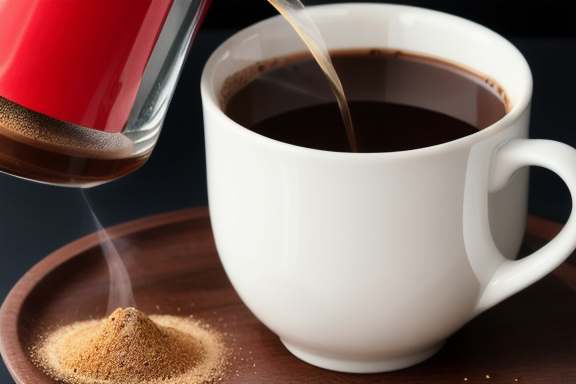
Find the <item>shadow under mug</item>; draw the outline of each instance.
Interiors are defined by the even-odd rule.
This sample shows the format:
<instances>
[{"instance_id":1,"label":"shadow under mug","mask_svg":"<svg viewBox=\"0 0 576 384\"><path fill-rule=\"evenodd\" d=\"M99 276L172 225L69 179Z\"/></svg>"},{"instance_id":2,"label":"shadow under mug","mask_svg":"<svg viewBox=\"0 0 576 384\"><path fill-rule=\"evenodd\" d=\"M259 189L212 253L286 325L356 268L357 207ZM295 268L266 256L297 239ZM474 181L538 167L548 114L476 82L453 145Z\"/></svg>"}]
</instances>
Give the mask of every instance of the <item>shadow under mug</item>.
<instances>
[{"instance_id":1,"label":"shadow under mug","mask_svg":"<svg viewBox=\"0 0 576 384\"><path fill-rule=\"evenodd\" d=\"M496 123L469 136L427 148L387 153L340 153L304 148L272 140L238 125L224 114L220 100L223 83L230 75L259 61L306 51L305 46L281 17L271 18L241 31L222 44L207 61L201 81L205 125L210 216L218 252L230 281L250 310L281 339L290 352L308 363L331 370L364 373L394 370L420 363L438 351L448 337L476 315L540 279L562 263L576 247L576 228L574 210L562 232L545 247L522 260L514 260L522 240L527 211L528 165L542 166L556 172L566 183L573 197L576 190L576 150L562 143L528 139L529 111L533 83L528 65L517 49L502 37L478 24L447 14L414 7L380 4L336 4L308 8L330 49L371 48L393 48L435 56L488 75L502 85L513 107Z\"/></svg>"}]
</instances>

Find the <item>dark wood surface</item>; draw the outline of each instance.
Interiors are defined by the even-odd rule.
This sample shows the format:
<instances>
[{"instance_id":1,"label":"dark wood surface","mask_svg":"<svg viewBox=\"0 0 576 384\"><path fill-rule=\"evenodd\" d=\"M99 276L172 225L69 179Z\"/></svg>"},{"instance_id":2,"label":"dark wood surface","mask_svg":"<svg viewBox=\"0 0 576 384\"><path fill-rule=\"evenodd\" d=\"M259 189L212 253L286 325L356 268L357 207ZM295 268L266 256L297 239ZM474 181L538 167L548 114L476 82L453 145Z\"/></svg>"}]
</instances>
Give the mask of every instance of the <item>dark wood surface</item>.
<instances>
[{"instance_id":1,"label":"dark wood surface","mask_svg":"<svg viewBox=\"0 0 576 384\"><path fill-rule=\"evenodd\" d=\"M425 362L413 367L389 373L363 375L336 373L311 366L294 357L282 346L277 337L260 323L242 303L227 279L216 253L207 208L194 208L142 219L113 227L108 232L125 263L132 279L137 306L145 312L189 316L202 320L221 332L231 351L231 365L223 382L230 383L544 383L576 383L576 259L574 255L553 273L527 289L477 317L451 337L439 353ZM108 272L96 235L89 235L66 246L45 258L25 275L14 288L0 310L0 348L5 362L16 382L30 384L55 383L40 372L28 359L28 349L45 329L78 320L105 316L108 296ZM522 253L528 253L541 246L562 227L558 224L530 216Z\"/></svg>"}]
</instances>

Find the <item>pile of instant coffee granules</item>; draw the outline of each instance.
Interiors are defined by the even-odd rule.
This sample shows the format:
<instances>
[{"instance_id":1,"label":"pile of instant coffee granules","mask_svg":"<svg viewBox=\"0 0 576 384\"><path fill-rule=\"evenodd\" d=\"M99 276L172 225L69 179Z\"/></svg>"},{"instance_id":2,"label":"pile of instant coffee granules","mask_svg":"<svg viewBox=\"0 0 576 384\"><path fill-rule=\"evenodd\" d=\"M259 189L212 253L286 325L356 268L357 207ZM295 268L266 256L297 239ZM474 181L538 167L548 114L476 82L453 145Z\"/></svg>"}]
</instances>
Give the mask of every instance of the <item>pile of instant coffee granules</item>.
<instances>
[{"instance_id":1,"label":"pile of instant coffee granules","mask_svg":"<svg viewBox=\"0 0 576 384\"><path fill-rule=\"evenodd\" d=\"M134 308L119 308L106 319L72 323L46 335L32 350L33 361L50 377L71 384L130 384L134 383L193 384L215 381L224 377L226 362L226 349L218 334L197 322L187 318L164 315L153 315L149 317Z\"/></svg>"}]
</instances>

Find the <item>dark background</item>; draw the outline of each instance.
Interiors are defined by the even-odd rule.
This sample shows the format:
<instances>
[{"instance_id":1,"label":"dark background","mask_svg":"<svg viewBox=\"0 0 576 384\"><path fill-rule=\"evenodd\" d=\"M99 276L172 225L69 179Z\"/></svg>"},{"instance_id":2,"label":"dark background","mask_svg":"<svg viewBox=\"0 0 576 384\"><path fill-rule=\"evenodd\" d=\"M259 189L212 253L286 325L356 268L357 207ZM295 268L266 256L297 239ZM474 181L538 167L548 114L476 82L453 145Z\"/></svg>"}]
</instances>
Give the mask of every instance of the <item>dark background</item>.
<instances>
[{"instance_id":1,"label":"dark background","mask_svg":"<svg viewBox=\"0 0 576 384\"><path fill-rule=\"evenodd\" d=\"M110 225L154 214L207 204L202 117L199 84L201 70L210 53L235 30L277 13L266 0L214 0L204 24L192 48L170 108L160 139L149 161L138 171L121 179L102 186L86 190L85 195L104 226ZM576 147L576 1L466 0L440 1L422 1L397 1L396 3L426 7L458 15L485 25L508 38L524 53L532 69L534 77L534 92L532 113L531 136L561 141ZM37 262L58 248L94 230L88 207L80 190L39 184L0 174L0 302L21 276ZM547 171L532 169L529 212L560 222L566 221L571 207L571 201L566 188L556 176ZM13 383L4 365L0 364L0 384ZM330 1L304 0L305 5L326 4Z\"/></svg>"},{"instance_id":2,"label":"dark background","mask_svg":"<svg viewBox=\"0 0 576 384\"><path fill-rule=\"evenodd\" d=\"M572 0L424 0L406 0L404 1L392 1L388 3L401 4L433 9L457 15L482 24L507 37L515 36L554 37L576 37L576 2ZM275 15L277 11L265 0L213 0L209 13L204 23L204 28L241 28L267 17ZM383 1L301 0L307 6L331 3L383 3Z\"/></svg>"}]
</instances>

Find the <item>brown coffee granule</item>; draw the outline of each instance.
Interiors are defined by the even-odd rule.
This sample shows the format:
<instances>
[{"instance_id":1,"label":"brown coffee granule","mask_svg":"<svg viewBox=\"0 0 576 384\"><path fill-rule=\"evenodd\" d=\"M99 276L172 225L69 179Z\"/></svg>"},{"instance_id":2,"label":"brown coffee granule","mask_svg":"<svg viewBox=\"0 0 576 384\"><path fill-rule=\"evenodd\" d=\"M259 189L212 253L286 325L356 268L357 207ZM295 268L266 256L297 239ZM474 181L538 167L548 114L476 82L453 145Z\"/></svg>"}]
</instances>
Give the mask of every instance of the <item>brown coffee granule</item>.
<instances>
[{"instance_id":1,"label":"brown coffee granule","mask_svg":"<svg viewBox=\"0 0 576 384\"><path fill-rule=\"evenodd\" d=\"M32 349L32 357L36 364L51 378L71 384L106 384L153 383L174 384L187 383L197 384L221 379L224 374L226 362L226 349L219 335L207 327L189 318L165 315L152 315L148 317L137 309L131 308L123 309L119 308L106 319L77 322L60 328L42 338L41 342Z\"/></svg>"}]
</instances>

